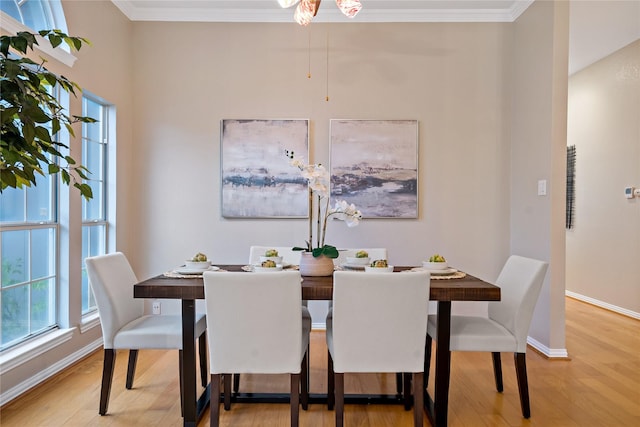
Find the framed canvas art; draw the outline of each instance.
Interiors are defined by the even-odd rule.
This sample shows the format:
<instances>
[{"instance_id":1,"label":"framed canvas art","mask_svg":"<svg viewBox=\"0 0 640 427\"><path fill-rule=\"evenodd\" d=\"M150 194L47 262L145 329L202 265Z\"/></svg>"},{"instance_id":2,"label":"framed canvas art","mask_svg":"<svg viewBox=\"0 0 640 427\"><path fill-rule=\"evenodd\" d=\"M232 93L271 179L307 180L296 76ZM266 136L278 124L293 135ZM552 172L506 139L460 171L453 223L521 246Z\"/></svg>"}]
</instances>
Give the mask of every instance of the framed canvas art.
<instances>
[{"instance_id":1,"label":"framed canvas art","mask_svg":"<svg viewBox=\"0 0 640 427\"><path fill-rule=\"evenodd\" d=\"M418 176L418 120L354 120L332 119L330 125L331 155L330 159L331 179L331 196L333 200L344 200L355 205L360 210L365 218L418 218L417 190Z\"/></svg>"},{"instance_id":2,"label":"framed canvas art","mask_svg":"<svg viewBox=\"0 0 640 427\"><path fill-rule=\"evenodd\" d=\"M223 119L221 123L221 202L222 216L229 218L308 218L308 194L306 181L301 177L298 169L290 166L285 150L294 151L296 155L308 160L309 121L305 119Z\"/></svg>"}]
</instances>

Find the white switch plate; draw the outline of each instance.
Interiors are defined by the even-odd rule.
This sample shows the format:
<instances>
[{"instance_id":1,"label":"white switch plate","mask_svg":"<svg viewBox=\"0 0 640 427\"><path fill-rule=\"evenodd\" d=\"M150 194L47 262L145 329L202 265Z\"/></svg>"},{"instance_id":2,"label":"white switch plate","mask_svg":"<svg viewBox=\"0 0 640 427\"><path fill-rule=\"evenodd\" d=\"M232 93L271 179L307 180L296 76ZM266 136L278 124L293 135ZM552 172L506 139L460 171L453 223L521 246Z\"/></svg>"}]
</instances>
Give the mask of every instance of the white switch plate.
<instances>
[{"instance_id":1,"label":"white switch plate","mask_svg":"<svg viewBox=\"0 0 640 427\"><path fill-rule=\"evenodd\" d=\"M161 313L161 305L160 301L154 301L152 304L152 314L156 315L160 315Z\"/></svg>"},{"instance_id":2,"label":"white switch plate","mask_svg":"<svg viewBox=\"0 0 640 427\"><path fill-rule=\"evenodd\" d=\"M538 183L538 195L541 196L545 196L547 193L547 181L545 180L539 180Z\"/></svg>"}]
</instances>

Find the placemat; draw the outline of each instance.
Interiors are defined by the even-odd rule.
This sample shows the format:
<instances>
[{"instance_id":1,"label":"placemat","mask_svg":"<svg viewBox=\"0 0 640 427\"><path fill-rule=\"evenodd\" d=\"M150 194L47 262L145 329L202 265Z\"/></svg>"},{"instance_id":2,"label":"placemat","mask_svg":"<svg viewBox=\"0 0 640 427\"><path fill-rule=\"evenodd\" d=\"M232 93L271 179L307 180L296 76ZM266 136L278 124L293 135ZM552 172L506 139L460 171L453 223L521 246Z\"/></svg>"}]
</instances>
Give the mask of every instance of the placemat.
<instances>
[{"instance_id":1,"label":"placemat","mask_svg":"<svg viewBox=\"0 0 640 427\"><path fill-rule=\"evenodd\" d=\"M430 280L441 280L458 279L466 277L466 273L465 273L461 271L457 271L451 274L443 275L441 275L431 274L430 278L432 279ZM404 272L421 271L430 271L420 267L416 267L409 270L404 270Z\"/></svg>"}]
</instances>

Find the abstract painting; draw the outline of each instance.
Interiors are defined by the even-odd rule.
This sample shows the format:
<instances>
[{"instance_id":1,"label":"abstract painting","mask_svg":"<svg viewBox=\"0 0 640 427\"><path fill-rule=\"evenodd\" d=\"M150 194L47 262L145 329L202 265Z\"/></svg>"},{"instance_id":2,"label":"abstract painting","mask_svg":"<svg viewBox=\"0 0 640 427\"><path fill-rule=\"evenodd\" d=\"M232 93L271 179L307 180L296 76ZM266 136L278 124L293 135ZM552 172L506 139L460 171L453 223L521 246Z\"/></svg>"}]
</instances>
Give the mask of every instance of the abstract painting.
<instances>
[{"instance_id":1,"label":"abstract painting","mask_svg":"<svg viewBox=\"0 0 640 427\"><path fill-rule=\"evenodd\" d=\"M356 205L365 218L418 218L417 190L418 176L418 120L352 120L332 119L330 126L331 156L330 160L331 178L331 196L334 201L343 200Z\"/></svg>"},{"instance_id":2,"label":"abstract painting","mask_svg":"<svg viewBox=\"0 0 640 427\"><path fill-rule=\"evenodd\" d=\"M295 152L296 156L308 161L309 120L303 119L223 119L221 123L221 177L222 187L221 196L222 216L229 218L301 218L308 217L308 194L306 181L302 178L298 169L289 165L289 160L284 153L288 150Z\"/></svg>"}]
</instances>

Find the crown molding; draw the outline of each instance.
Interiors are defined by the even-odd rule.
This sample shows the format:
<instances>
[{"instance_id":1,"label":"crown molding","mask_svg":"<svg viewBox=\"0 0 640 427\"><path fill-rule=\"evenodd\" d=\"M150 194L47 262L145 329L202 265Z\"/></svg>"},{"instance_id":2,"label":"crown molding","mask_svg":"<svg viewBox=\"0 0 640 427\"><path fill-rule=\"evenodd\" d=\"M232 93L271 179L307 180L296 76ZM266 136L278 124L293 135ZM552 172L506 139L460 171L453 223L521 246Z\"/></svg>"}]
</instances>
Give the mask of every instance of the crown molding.
<instances>
[{"instance_id":1,"label":"crown molding","mask_svg":"<svg viewBox=\"0 0 640 427\"><path fill-rule=\"evenodd\" d=\"M341 14L337 8L324 7L320 8L313 22L350 23L457 22L512 22L532 4L534 0L484 1L480 2L459 1L455 2L429 1L414 1L396 2L368 1L356 18L350 19ZM184 2L184 7L175 7L176 2L123 0L111 0L131 21L216 22L293 23L293 8L283 9L278 6L276 0L226 2L217 0ZM384 7L385 4L403 7ZM446 7L453 5L458 7Z\"/></svg>"}]
</instances>

